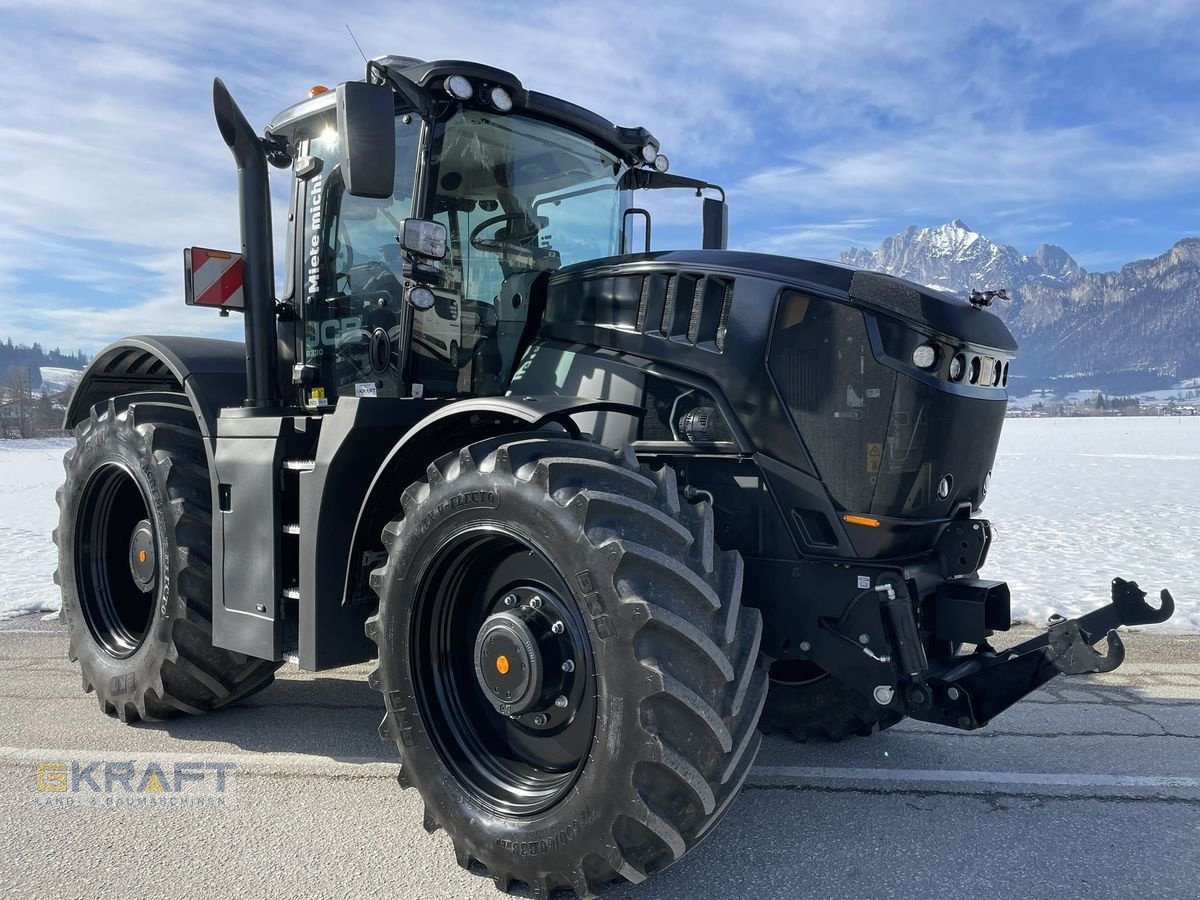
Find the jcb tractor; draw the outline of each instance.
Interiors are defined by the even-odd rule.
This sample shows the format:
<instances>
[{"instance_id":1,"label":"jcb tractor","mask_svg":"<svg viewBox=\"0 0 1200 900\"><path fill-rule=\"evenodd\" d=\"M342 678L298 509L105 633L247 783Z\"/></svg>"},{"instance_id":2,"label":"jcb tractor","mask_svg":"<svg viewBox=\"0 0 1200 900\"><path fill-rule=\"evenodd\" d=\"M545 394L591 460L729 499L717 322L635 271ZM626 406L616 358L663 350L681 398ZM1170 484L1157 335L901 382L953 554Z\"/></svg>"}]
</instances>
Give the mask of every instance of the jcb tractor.
<instances>
[{"instance_id":1,"label":"jcb tractor","mask_svg":"<svg viewBox=\"0 0 1200 900\"><path fill-rule=\"evenodd\" d=\"M832 740L879 731L907 717L974 730L1058 674L1111 670L1124 658L1117 626L1161 622L1174 610L1167 591L1156 609L1134 583L1114 579L1112 604L998 653L988 639L1011 625L1007 585L978 577L994 531L977 513L987 494L1017 345L1001 319L980 305L885 275L828 263L727 250L727 206L719 186L671 173L654 135L525 87L513 74L475 63L378 57L364 76L289 106L257 135L219 79L213 88L217 128L238 164L242 252L187 251L187 302L244 314L245 343L185 337L130 337L105 348L88 367L65 417L77 440L67 459L56 544L70 656L104 712L128 722L215 711L267 687L286 658L314 671L375 660L369 679L386 707L380 733L400 751L400 784L421 794L426 830L446 829L462 866L490 874L498 888L591 896L616 883L641 881L679 859L715 828L749 774L763 730ZM653 251L646 191L697 194L702 248ZM275 285L267 164L291 171L283 288Z\"/></svg>"}]
</instances>

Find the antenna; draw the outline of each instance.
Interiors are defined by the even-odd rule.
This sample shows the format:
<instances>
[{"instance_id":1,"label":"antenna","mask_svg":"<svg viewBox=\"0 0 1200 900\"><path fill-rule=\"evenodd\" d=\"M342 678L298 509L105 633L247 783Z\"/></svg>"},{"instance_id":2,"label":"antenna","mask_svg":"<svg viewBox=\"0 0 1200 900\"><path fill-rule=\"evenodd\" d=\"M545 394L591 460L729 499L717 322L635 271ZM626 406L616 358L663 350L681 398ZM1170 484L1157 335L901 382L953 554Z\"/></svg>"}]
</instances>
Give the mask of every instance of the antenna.
<instances>
[{"instance_id":1,"label":"antenna","mask_svg":"<svg viewBox=\"0 0 1200 900\"><path fill-rule=\"evenodd\" d=\"M345 26L355 45L363 59L363 61L369 65L367 58L349 25L348 22Z\"/></svg>"}]
</instances>

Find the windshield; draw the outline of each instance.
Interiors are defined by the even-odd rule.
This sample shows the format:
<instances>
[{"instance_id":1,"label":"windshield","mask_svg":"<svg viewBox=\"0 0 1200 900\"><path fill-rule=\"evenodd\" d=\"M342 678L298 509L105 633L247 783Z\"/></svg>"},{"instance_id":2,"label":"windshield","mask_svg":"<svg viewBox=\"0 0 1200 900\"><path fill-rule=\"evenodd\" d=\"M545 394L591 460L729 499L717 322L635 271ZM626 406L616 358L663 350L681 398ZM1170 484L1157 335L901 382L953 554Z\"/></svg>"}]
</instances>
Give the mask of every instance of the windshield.
<instances>
[{"instance_id":1,"label":"windshield","mask_svg":"<svg viewBox=\"0 0 1200 900\"><path fill-rule=\"evenodd\" d=\"M440 302L432 309L414 314L412 377L428 395L503 393L517 357L530 337L525 333L531 305L536 306L548 274L561 266L619 253L622 202L619 181L625 167L615 156L574 132L537 120L462 109L440 127L434 141L430 173L430 216L448 227L449 243L441 285L434 289Z\"/></svg>"}]
</instances>

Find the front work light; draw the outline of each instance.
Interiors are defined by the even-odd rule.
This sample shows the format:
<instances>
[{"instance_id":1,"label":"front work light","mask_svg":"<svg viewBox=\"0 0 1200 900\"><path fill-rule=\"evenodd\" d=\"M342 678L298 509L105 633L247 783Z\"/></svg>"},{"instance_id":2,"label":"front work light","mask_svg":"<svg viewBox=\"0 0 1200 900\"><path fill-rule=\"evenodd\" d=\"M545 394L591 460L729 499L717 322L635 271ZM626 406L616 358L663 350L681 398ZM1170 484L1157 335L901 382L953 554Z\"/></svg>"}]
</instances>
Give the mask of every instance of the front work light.
<instances>
[{"instance_id":1,"label":"front work light","mask_svg":"<svg viewBox=\"0 0 1200 900\"><path fill-rule=\"evenodd\" d=\"M489 98L492 105L496 110L502 113L506 113L511 111L513 107L513 102L511 97L507 90L499 86L494 86L489 93Z\"/></svg>"},{"instance_id":2,"label":"front work light","mask_svg":"<svg viewBox=\"0 0 1200 900\"><path fill-rule=\"evenodd\" d=\"M661 173L666 173L669 168L669 160L667 156L659 154L654 161L654 166L657 171Z\"/></svg>"},{"instance_id":3,"label":"front work light","mask_svg":"<svg viewBox=\"0 0 1200 900\"><path fill-rule=\"evenodd\" d=\"M433 221L416 218L404 219L400 240L401 245L405 250L429 259L440 260L446 256L448 232L445 225Z\"/></svg>"},{"instance_id":4,"label":"front work light","mask_svg":"<svg viewBox=\"0 0 1200 900\"><path fill-rule=\"evenodd\" d=\"M459 100L468 100L473 96L474 90L473 86L467 78L461 75L451 75L445 80L444 85L445 90L452 96Z\"/></svg>"},{"instance_id":5,"label":"front work light","mask_svg":"<svg viewBox=\"0 0 1200 900\"><path fill-rule=\"evenodd\" d=\"M642 147L641 152L642 157L645 162L650 165L654 164L658 156L658 148L652 144L648 143Z\"/></svg>"}]
</instances>

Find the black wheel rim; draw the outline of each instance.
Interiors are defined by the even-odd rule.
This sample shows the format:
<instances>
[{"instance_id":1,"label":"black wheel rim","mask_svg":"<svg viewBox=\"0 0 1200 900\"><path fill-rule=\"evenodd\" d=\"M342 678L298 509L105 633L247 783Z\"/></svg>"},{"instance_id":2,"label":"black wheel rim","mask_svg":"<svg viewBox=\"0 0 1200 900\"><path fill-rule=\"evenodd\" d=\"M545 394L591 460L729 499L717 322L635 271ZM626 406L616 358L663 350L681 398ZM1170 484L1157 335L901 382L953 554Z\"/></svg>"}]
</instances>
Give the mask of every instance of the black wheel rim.
<instances>
[{"instance_id":1,"label":"black wheel rim","mask_svg":"<svg viewBox=\"0 0 1200 900\"><path fill-rule=\"evenodd\" d=\"M126 658L134 654L143 643L152 619L159 585L161 552L157 536L151 524L151 511L141 487L124 464L106 463L94 471L83 488L78 514L74 561L77 591L85 621L95 641L106 653L116 658Z\"/></svg>"},{"instance_id":2,"label":"black wheel rim","mask_svg":"<svg viewBox=\"0 0 1200 900\"><path fill-rule=\"evenodd\" d=\"M420 579L413 609L410 658L420 715L438 752L460 784L478 803L502 815L532 815L551 807L571 789L585 764L594 733L596 710L591 649L585 625L559 572L541 551L511 533L488 527L468 529L442 544ZM525 660L541 671L523 702L500 711L509 698L498 697L500 660L506 676L511 664L514 678ZM489 640L515 618L520 619L533 647L521 651L515 643Z\"/></svg>"}]
</instances>

